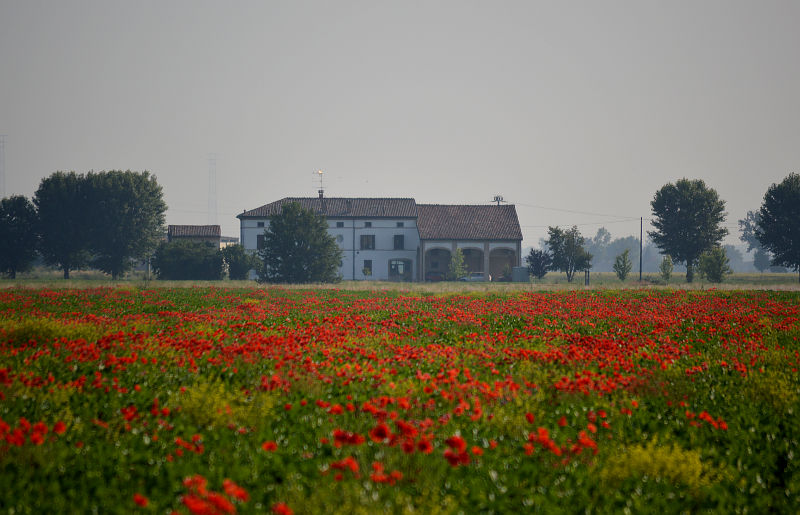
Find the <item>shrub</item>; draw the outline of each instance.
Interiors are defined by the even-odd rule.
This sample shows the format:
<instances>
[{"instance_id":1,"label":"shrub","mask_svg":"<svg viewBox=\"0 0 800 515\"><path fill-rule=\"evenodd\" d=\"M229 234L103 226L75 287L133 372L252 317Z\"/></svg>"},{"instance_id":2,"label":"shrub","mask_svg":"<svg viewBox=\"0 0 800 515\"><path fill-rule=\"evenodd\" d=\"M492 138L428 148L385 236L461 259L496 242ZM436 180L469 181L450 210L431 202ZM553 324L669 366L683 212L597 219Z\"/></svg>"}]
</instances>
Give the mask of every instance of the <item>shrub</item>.
<instances>
[{"instance_id":1,"label":"shrub","mask_svg":"<svg viewBox=\"0 0 800 515\"><path fill-rule=\"evenodd\" d=\"M629 257L630 249L625 249L621 254L616 257L613 269L620 281L624 281L630 273L632 269L632 263Z\"/></svg>"},{"instance_id":2,"label":"shrub","mask_svg":"<svg viewBox=\"0 0 800 515\"><path fill-rule=\"evenodd\" d=\"M168 243L163 243L157 250L153 258L152 264L155 272L159 279L166 280L218 280L222 278L223 272L223 259L221 251L209 242L196 242L185 240L179 240Z\"/></svg>"},{"instance_id":3,"label":"shrub","mask_svg":"<svg viewBox=\"0 0 800 515\"><path fill-rule=\"evenodd\" d=\"M723 281L725 275L730 275L732 271L729 265L729 260L723 248L718 246L704 253L700 257L698 266L701 277L708 279L711 283L719 283Z\"/></svg>"},{"instance_id":4,"label":"shrub","mask_svg":"<svg viewBox=\"0 0 800 515\"><path fill-rule=\"evenodd\" d=\"M242 245L238 244L228 246L222 249L222 256L225 264L228 270L228 275L231 280L243 280L247 279L248 272L255 267L255 259L247 253Z\"/></svg>"},{"instance_id":5,"label":"shrub","mask_svg":"<svg viewBox=\"0 0 800 515\"><path fill-rule=\"evenodd\" d=\"M669 255L665 255L659 267L659 271L661 279L666 283L668 283L671 277L673 270L673 263L671 258Z\"/></svg>"}]
</instances>

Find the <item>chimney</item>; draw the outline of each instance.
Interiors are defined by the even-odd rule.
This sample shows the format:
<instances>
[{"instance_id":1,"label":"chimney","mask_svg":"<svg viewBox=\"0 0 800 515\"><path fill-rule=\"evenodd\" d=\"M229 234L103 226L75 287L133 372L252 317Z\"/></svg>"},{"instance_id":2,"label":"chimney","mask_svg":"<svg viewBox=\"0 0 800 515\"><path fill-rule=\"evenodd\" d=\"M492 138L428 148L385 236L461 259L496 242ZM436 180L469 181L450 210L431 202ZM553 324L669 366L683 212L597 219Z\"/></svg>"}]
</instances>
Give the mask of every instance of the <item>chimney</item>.
<instances>
[{"instance_id":1,"label":"chimney","mask_svg":"<svg viewBox=\"0 0 800 515\"><path fill-rule=\"evenodd\" d=\"M324 195L324 190L322 189L318 189L319 199L323 199Z\"/></svg>"}]
</instances>

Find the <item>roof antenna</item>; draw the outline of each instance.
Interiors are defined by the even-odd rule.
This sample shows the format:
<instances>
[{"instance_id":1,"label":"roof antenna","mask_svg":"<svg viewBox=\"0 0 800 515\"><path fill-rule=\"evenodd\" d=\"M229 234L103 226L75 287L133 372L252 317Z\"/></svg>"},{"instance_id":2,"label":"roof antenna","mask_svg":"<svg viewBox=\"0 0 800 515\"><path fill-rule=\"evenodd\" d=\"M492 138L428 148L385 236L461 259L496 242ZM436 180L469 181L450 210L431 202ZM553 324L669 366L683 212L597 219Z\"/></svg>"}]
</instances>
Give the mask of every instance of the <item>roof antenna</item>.
<instances>
[{"instance_id":1,"label":"roof antenna","mask_svg":"<svg viewBox=\"0 0 800 515\"><path fill-rule=\"evenodd\" d=\"M496 202L498 206L499 206L501 202L505 202L503 196L498 194L494 196L493 202Z\"/></svg>"},{"instance_id":2,"label":"roof antenna","mask_svg":"<svg viewBox=\"0 0 800 515\"><path fill-rule=\"evenodd\" d=\"M319 170L315 173L317 173L319 184L318 194L320 199L324 197L323 176L323 170Z\"/></svg>"}]
</instances>

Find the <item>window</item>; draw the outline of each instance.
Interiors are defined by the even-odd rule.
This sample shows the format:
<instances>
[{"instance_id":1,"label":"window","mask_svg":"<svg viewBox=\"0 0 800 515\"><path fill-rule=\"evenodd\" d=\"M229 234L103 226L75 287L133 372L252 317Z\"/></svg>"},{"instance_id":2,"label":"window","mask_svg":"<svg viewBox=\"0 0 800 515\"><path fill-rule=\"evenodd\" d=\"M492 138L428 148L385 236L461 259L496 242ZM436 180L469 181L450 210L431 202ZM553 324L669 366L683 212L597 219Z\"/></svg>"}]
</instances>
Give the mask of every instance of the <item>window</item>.
<instances>
[{"instance_id":1,"label":"window","mask_svg":"<svg viewBox=\"0 0 800 515\"><path fill-rule=\"evenodd\" d=\"M395 276L400 275L404 275L406 266L405 260L399 259L393 259L389 261L389 267L390 275Z\"/></svg>"},{"instance_id":2,"label":"window","mask_svg":"<svg viewBox=\"0 0 800 515\"><path fill-rule=\"evenodd\" d=\"M404 249L404 235L394 235L394 250L400 250Z\"/></svg>"},{"instance_id":3,"label":"window","mask_svg":"<svg viewBox=\"0 0 800 515\"><path fill-rule=\"evenodd\" d=\"M344 227L344 223L343 221L340 221L336 222L336 227L338 228L342 228Z\"/></svg>"},{"instance_id":4,"label":"window","mask_svg":"<svg viewBox=\"0 0 800 515\"><path fill-rule=\"evenodd\" d=\"M366 276L372 275L372 260L365 260L364 259L362 273Z\"/></svg>"},{"instance_id":5,"label":"window","mask_svg":"<svg viewBox=\"0 0 800 515\"><path fill-rule=\"evenodd\" d=\"M389 259L389 279L395 281L410 281L412 277L412 265L411 260L403 259Z\"/></svg>"},{"instance_id":6,"label":"window","mask_svg":"<svg viewBox=\"0 0 800 515\"><path fill-rule=\"evenodd\" d=\"M256 246L258 250L264 249L265 247L265 237L263 234L259 234L256 238L257 238L257 244Z\"/></svg>"},{"instance_id":7,"label":"window","mask_svg":"<svg viewBox=\"0 0 800 515\"><path fill-rule=\"evenodd\" d=\"M439 267L439 262L437 261L432 261L431 264L431 268L434 269L438 269Z\"/></svg>"},{"instance_id":8,"label":"window","mask_svg":"<svg viewBox=\"0 0 800 515\"><path fill-rule=\"evenodd\" d=\"M368 221L366 221L364 227L367 228L371 228L372 226L372 222Z\"/></svg>"},{"instance_id":9,"label":"window","mask_svg":"<svg viewBox=\"0 0 800 515\"><path fill-rule=\"evenodd\" d=\"M360 235L360 250L375 250L375 235Z\"/></svg>"},{"instance_id":10,"label":"window","mask_svg":"<svg viewBox=\"0 0 800 515\"><path fill-rule=\"evenodd\" d=\"M396 225L396 227L401 228L405 227L404 226L404 222L397 222Z\"/></svg>"},{"instance_id":11,"label":"window","mask_svg":"<svg viewBox=\"0 0 800 515\"><path fill-rule=\"evenodd\" d=\"M257 222L257 227L262 228L266 225L265 224L262 220L261 222Z\"/></svg>"}]
</instances>

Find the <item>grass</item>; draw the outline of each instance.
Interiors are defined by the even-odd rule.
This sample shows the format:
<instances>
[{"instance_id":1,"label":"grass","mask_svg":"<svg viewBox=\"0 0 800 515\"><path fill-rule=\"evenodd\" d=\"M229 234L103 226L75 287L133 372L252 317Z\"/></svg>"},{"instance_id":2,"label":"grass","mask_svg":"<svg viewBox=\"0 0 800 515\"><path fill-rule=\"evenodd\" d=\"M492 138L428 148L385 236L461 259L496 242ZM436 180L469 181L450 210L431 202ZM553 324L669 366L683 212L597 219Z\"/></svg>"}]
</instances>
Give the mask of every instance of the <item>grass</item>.
<instances>
[{"instance_id":1,"label":"grass","mask_svg":"<svg viewBox=\"0 0 800 515\"><path fill-rule=\"evenodd\" d=\"M519 291L561 291L591 289L685 289L700 290L713 288L723 290L741 289L800 290L796 273L745 273L728 275L723 283L711 283L698 277L693 283L687 283L683 275L676 273L666 285L657 274L643 274L643 281L638 281L638 274L633 274L623 283L611 272L591 273L589 287L584 285L584 276L577 274L571 283L567 282L565 274L550 272L542 279L524 283L494 282L450 282L402 283L371 280L363 281L344 281L334 284L274 285L289 289L309 289L330 288L359 291L387 290L445 294L469 292L504 293ZM108 275L94 270L72 272L70 280L63 280L61 271L39 268L31 272L19 275L16 279L0 279L0 288L94 288L101 287L142 288L210 287L253 288L274 287L251 281L175 281L145 280L144 272L136 271L117 281L112 281Z\"/></svg>"}]
</instances>

